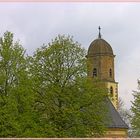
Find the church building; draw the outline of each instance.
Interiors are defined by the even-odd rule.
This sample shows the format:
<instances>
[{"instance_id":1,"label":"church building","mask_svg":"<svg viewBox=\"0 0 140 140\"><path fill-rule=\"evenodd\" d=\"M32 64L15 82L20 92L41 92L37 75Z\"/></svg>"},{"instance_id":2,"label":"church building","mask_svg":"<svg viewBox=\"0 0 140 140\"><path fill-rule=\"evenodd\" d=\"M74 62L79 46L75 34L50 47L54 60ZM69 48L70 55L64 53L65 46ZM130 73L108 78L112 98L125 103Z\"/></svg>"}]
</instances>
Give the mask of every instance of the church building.
<instances>
[{"instance_id":1,"label":"church building","mask_svg":"<svg viewBox=\"0 0 140 140\"><path fill-rule=\"evenodd\" d=\"M114 60L115 56L113 52L112 48L109 43L102 38L100 31L101 28L99 26L99 34L97 39L96 39L92 42L91 43L88 49L87 60L88 64L88 74L87 72L88 77L93 78L96 82L97 78L107 90L108 92L108 98L107 102L108 106L108 110L109 118L111 121L107 128L107 133L106 131L105 137L127 137L127 133L128 127L124 121L122 119L119 114L117 110L118 108L118 82L115 81L115 77Z\"/></svg>"}]
</instances>

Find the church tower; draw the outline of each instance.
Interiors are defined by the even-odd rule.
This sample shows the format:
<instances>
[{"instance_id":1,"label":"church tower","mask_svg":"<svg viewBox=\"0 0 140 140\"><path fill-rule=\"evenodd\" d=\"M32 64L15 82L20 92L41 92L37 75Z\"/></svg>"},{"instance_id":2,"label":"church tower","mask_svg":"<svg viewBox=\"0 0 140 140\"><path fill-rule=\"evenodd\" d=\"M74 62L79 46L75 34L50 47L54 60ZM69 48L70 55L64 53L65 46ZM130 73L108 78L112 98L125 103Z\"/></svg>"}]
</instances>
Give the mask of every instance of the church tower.
<instances>
[{"instance_id":1,"label":"church tower","mask_svg":"<svg viewBox=\"0 0 140 140\"><path fill-rule=\"evenodd\" d=\"M118 106L118 84L115 80L115 76L114 61L115 56L111 47L110 44L103 39L100 32L101 28L99 26L99 31L98 38L96 39L92 42L91 43L89 47L87 56L88 64L88 77L92 78L96 80L96 79L100 81L104 84L108 91L108 95L112 103L117 110Z\"/></svg>"},{"instance_id":2,"label":"church tower","mask_svg":"<svg viewBox=\"0 0 140 140\"><path fill-rule=\"evenodd\" d=\"M104 40L101 35L100 30L101 29L99 26L99 31L98 38L96 39L92 42L91 43L88 50L87 59L87 68L88 72L87 73L88 77L93 79L94 82L98 82L100 87L101 86L102 86L108 90L108 97L110 98L107 98L108 111L108 115L110 122L107 127L107 130L105 136L106 137L116 138L127 137L127 132L128 128L127 124L123 121L119 114L117 110L118 108L118 84L115 80L115 76L114 61L115 56L111 47L109 43Z\"/></svg>"}]
</instances>

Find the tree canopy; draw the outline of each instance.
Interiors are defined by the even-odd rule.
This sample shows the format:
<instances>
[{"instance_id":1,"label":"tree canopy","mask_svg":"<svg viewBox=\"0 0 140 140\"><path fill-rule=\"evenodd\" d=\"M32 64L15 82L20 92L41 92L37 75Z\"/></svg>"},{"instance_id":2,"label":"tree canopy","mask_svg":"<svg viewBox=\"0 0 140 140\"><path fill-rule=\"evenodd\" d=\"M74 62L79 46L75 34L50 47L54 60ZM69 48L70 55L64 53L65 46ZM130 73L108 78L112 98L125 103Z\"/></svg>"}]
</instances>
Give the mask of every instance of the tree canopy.
<instances>
[{"instance_id":1,"label":"tree canopy","mask_svg":"<svg viewBox=\"0 0 140 140\"><path fill-rule=\"evenodd\" d=\"M52 137L78 137L95 136L103 133L105 120L104 117L105 111L103 103L103 99L105 96L105 89L96 86L91 79L87 79L86 74L86 60L85 56L86 54L84 49L82 49L78 43L73 41L71 37L62 36L58 35L52 42L47 45L43 45L41 48L36 51L32 59L31 67L31 71L34 83L34 90L36 93L36 107L41 114L43 120L46 122L44 126L47 134Z\"/></svg>"},{"instance_id":2,"label":"tree canopy","mask_svg":"<svg viewBox=\"0 0 140 140\"><path fill-rule=\"evenodd\" d=\"M24 135L24 134L28 128L28 122L31 122L32 119L30 118L31 112L31 108L32 96L29 88L30 84L27 72L27 65L25 55L25 51L22 46L18 42L14 42L13 39L13 34L7 31L8 32L5 32L3 37L0 38L0 136L3 137L12 137Z\"/></svg>"},{"instance_id":3,"label":"tree canopy","mask_svg":"<svg viewBox=\"0 0 140 140\"><path fill-rule=\"evenodd\" d=\"M133 92L134 100L132 103L131 109L132 113L131 125L132 127L132 136L135 137L140 137L140 82L138 79L138 90Z\"/></svg>"},{"instance_id":4,"label":"tree canopy","mask_svg":"<svg viewBox=\"0 0 140 140\"><path fill-rule=\"evenodd\" d=\"M5 32L4 36L0 38L0 136L3 137L81 137L102 136L105 129L106 115L106 111L104 99L107 94L105 89L94 82L86 76L87 71L86 60L85 56L86 52L80 45L78 42L73 41L73 38L69 36L58 36L47 45L44 45L35 51L34 55L29 57L25 56L25 51L19 42L13 42L13 34L9 32Z\"/></svg>"}]
</instances>

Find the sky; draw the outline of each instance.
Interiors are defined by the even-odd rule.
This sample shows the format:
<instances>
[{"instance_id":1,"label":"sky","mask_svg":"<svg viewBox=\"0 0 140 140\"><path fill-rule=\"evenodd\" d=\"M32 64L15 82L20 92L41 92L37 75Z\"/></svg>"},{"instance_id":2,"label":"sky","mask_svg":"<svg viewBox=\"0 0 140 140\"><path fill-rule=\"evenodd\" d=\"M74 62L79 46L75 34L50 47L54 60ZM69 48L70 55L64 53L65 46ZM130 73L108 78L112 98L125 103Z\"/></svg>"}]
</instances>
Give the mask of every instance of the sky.
<instances>
[{"instance_id":1,"label":"sky","mask_svg":"<svg viewBox=\"0 0 140 140\"><path fill-rule=\"evenodd\" d=\"M34 51L38 48L43 44L47 44L59 34L69 35L73 36L75 41L77 41L87 50L92 41L97 38L98 34L98 26L101 26L101 30L102 38L104 39L111 45L115 55L115 78L118 83L119 81L119 97L121 97L125 104L125 107L129 109L131 106L131 101L133 101L133 90L137 90L137 81L140 77L140 3L126 2L113 2L109 3L109 2L104 3L90 2L75 3L69 2L54 2L38 3L40 2L32 3L17 3L15 2L11 3L0 3L0 36L3 36L3 33L8 30L14 33L14 40L20 40L20 42L26 50L29 55L32 55Z\"/></svg>"}]
</instances>

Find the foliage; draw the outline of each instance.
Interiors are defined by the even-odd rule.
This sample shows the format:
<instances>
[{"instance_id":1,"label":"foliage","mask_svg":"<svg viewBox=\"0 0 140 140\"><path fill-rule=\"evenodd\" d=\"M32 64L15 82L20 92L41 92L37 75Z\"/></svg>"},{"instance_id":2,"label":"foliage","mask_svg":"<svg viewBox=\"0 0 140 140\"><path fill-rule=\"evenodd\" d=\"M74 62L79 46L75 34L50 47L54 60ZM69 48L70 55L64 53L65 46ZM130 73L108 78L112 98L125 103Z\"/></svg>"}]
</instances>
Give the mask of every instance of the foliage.
<instances>
[{"instance_id":1,"label":"foliage","mask_svg":"<svg viewBox=\"0 0 140 140\"><path fill-rule=\"evenodd\" d=\"M5 32L3 37L0 38L0 136L3 137L14 137L22 135L23 136L26 132L28 128L32 121L31 114L31 104L33 96L31 96L29 80L27 72L27 69L26 60L24 56L25 52L21 45L17 42L13 42L13 34L7 31L8 32Z\"/></svg>"},{"instance_id":2,"label":"foliage","mask_svg":"<svg viewBox=\"0 0 140 140\"><path fill-rule=\"evenodd\" d=\"M138 79L138 90L133 92L134 100L132 103L131 109L132 113L131 126L132 124L132 136L135 137L140 137L140 82Z\"/></svg>"},{"instance_id":3,"label":"foliage","mask_svg":"<svg viewBox=\"0 0 140 140\"><path fill-rule=\"evenodd\" d=\"M105 108L103 100L105 96L105 90L102 88L95 85L91 79L86 79L86 67L85 50L81 48L77 42L74 42L72 37L59 36L54 39L51 44L45 45L44 44L42 48L38 49L31 60L30 68L32 75L34 83L34 91L36 94L36 109L40 114L40 120L42 124L43 131L46 133L41 136L58 137L83 137L98 136L103 134L105 126Z\"/></svg>"},{"instance_id":4,"label":"foliage","mask_svg":"<svg viewBox=\"0 0 140 140\"><path fill-rule=\"evenodd\" d=\"M0 39L0 137L80 137L103 136L105 128L106 112L104 98L105 100L106 90L90 79L86 77L87 69L85 56L86 52L78 43L73 41L72 37L58 36L49 45L44 45L36 51L33 57L25 57L25 51L19 42L13 42L13 34L7 31Z\"/></svg>"}]
</instances>

